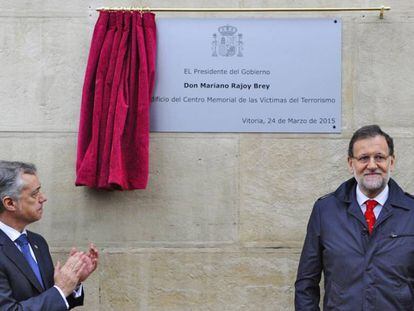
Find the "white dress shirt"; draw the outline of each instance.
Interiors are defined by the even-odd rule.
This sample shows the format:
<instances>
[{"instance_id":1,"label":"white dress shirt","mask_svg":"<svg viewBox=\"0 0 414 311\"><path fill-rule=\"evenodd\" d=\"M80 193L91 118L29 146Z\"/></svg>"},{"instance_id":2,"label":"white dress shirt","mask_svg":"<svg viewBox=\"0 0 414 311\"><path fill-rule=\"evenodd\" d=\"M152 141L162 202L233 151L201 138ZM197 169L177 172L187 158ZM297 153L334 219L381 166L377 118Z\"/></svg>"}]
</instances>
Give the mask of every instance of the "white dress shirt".
<instances>
[{"instance_id":1,"label":"white dress shirt","mask_svg":"<svg viewBox=\"0 0 414 311\"><path fill-rule=\"evenodd\" d=\"M374 200L378 202L377 206L375 207L373 211L376 219L378 219L380 213L384 205L388 198L389 194L389 188L388 183L386 186L381 193L380 193L374 198L371 199ZM372 200L369 198L360 190L359 184L356 189L356 198L359 205L361 209L363 214L365 214L366 208L366 204L364 203L368 200Z\"/></svg>"}]
</instances>

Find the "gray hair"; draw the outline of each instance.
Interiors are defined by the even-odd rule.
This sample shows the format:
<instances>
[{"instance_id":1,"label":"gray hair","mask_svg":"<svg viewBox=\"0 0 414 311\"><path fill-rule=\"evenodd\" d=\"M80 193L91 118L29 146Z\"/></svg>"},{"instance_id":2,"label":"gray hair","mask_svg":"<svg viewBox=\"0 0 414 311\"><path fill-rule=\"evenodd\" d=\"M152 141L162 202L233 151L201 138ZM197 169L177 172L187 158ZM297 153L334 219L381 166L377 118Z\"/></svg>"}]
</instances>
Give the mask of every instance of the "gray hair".
<instances>
[{"instance_id":1,"label":"gray hair","mask_svg":"<svg viewBox=\"0 0 414 311\"><path fill-rule=\"evenodd\" d=\"M27 174L36 175L37 170L34 164L14 161L0 161L0 213L4 211L3 198L7 196L11 197L14 200L18 200L24 185L22 178L21 179L22 174Z\"/></svg>"},{"instance_id":2,"label":"gray hair","mask_svg":"<svg viewBox=\"0 0 414 311\"><path fill-rule=\"evenodd\" d=\"M377 136L383 136L385 139L387 143L389 151L389 155L392 156L394 155L394 145L393 138L391 137L386 133L377 125L368 125L362 127L355 132L352 137L349 143L348 151L348 155L349 157L353 157L353 147L356 141L369 138L373 138Z\"/></svg>"}]
</instances>

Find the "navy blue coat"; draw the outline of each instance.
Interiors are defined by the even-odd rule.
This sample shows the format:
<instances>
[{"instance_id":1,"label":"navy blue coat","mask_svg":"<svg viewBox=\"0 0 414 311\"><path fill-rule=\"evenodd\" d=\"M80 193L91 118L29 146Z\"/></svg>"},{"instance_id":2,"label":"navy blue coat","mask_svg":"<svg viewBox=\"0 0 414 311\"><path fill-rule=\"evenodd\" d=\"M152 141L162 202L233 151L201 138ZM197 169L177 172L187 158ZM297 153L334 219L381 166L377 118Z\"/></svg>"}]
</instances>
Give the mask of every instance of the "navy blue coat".
<instances>
[{"instance_id":1,"label":"navy blue coat","mask_svg":"<svg viewBox=\"0 0 414 311\"><path fill-rule=\"evenodd\" d=\"M375 224L372 235L368 234L367 225L361 209L356 200L356 181L352 178L343 184L334 192L318 200L315 204L308 224L307 233L300 260L295 288L295 307L296 311L311 310L319 310L320 290L319 286L322 270L324 274L324 293L323 310L347 310L351 311L366 310L414 310L414 198L402 190L394 180L390 179L389 184L389 196Z\"/></svg>"},{"instance_id":2,"label":"navy blue coat","mask_svg":"<svg viewBox=\"0 0 414 311\"><path fill-rule=\"evenodd\" d=\"M46 288L43 289L23 255L4 232L0 229L0 310L11 310L16 311L20 310L43 311L60 311L67 310L66 305L57 289L53 287L54 283L54 268L47 243L43 237L33 232L27 231L29 241L37 259L44 284ZM83 304L84 295L78 298L74 298L70 296L67 298L70 308Z\"/></svg>"}]
</instances>

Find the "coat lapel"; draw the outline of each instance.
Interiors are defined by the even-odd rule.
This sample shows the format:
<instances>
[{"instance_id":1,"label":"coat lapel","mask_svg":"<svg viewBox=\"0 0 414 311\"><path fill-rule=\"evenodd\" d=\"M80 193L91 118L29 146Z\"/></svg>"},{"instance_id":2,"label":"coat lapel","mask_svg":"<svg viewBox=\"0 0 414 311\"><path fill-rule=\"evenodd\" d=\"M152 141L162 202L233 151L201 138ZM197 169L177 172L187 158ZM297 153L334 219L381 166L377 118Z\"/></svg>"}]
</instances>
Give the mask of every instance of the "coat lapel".
<instances>
[{"instance_id":1,"label":"coat lapel","mask_svg":"<svg viewBox=\"0 0 414 311\"><path fill-rule=\"evenodd\" d=\"M394 210L395 207L403 209L407 211L411 209L411 203L407 200L406 196L402 190L394 180L390 179L388 184L389 186L389 195L388 199L384 205L380 214L375 224L374 228L379 226L383 224L386 220L393 216ZM355 188L356 186L356 181L352 178L341 185L335 192L335 196L340 200L348 204L349 204L347 212L354 217L359 221L366 227L366 222L364 216L358 203L357 204Z\"/></svg>"},{"instance_id":2,"label":"coat lapel","mask_svg":"<svg viewBox=\"0 0 414 311\"><path fill-rule=\"evenodd\" d=\"M352 200L349 206L348 210L348 214L352 215L354 217L366 227L366 221L364 216L359 205L356 200Z\"/></svg>"},{"instance_id":3,"label":"coat lapel","mask_svg":"<svg viewBox=\"0 0 414 311\"><path fill-rule=\"evenodd\" d=\"M356 199L356 183L351 184L349 180L347 183L348 183L347 188L350 189L347 194L342 196L342 200L349 204L347 211L350 215L354 217L365 227L367 226L365 218L359 205Z\"/></svg>"},{"instance_id":4,"label":"coat lapel","mask_svg":"<svg viewBox=\"0 0 414 311\"><path fill-rule=\"evenodd\" d=\"M39 292L43 292L44 290L39 282L36 277L30 266L20 251L16 246L13 241L10 240L7 235L5 235L3 231L0 230L1 234L0 238L0 242L3 246L3 251L4 253L26 277Z\"/></svg>"},{"instance_id":5,"label":"coat lapel","mask_svg":"<svg viewBox=\"0 0 414 311\"><path fill-rule=\"evenodd\" d=\"M390 179L389 184L389 196L383 207L376 223L375 227L379 226L389 218L392 216L395 211L395 208L401 209L407 211L411 210L411 202L407 200L407 196L405 195L403 191L393 179Z\"/></svg>"},{"instance_id":6,"label":"coat lapel","mask_svg":"<svg viewBox=\"0 0 414 311\"><path fill-rule=\"evenodd\" d=\"M376 222L375 223L374 228L378 227L390 217L393 215L393 209L390 205L389 201L387 201L384 205L380 213Z\"/></svg>"}]
</instances>

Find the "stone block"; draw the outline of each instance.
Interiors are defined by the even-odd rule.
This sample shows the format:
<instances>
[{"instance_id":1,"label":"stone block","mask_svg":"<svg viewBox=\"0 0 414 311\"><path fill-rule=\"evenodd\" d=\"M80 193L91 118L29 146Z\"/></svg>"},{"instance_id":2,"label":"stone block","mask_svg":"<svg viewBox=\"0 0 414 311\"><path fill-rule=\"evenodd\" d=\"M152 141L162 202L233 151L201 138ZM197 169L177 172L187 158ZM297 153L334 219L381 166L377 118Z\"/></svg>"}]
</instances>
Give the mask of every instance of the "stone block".
<instances>
[{"instance_id":1,"label":"stone block","mask_svg":"<svg viewBox=\"0 0 414 311\"><path fill-rule=\"evenodd\" d=\"M148 276L148 255L144 254L131 254L126 252L124 253L104 253L101 257L101 265L99 268L99 296L100 306L99 310L148 310L147 304L148 288L147 290Z\"/></svg>"},{"instance_id":2,"label":"stone block","mask_svg":"<svg viewBox=\"0 0 414 311\"><path fill-rule=\"evenodd\" d=\"M105 254L102 263L100 276L101 304L101 310L166 310L170 311L203 310L293 310L293 286L299 254L277 250L262 250L246 251L211 249L164 250L150 251L141 251L137 253L111 254Z\"/></svg>"},{"instance_id":3,"label":"stone block","mask_svg":"<svg viewBox=\"0 0 414 311\"><path fill-rule=\"evenodd\" d=\"M268 137L264 138L257 137L255 138L242 138L240 150L241 155L240 188L240 241L246 243L262 243L286 247L301 246L306 229L307 220L313 205L317 198L334 190L344 180L351 177L347 170L347 140L339 139L282 139Z\"/></svg>"},{"instance_id":4,"label":"stone block","mask_svg":"<svg viewBox=\"0 0 414 311\"><path fill-rule=\"evenodd\" d=\"M78 127L78 120L83 80L89 48L90 32L86 18L4 18L0 18L0 25L3 30L0 35L0 41L5 43L0 50L0 56L2 60L2 70L0 76L0 82L2 86L0 90L2 113L9 115L0 123L0 131L76 131Z\"/></svg>"},{"instance_id":5,"label":"stone block","mask_svg":"<svg viewBox=\"0 0 414 311\"><path fill-rule=\"evenodd\" d=\"M356 127L371 123L377 123L385 128L395 128L393 132L397 135L401 133L413 133L414 110L412 105L414 94L412 86L414 82L414 76L412 72L414 61L411 56L414 49L414 22L394 20L395 21L378 21L359 24L355 32L358 39L357 52L355 63L356 72L355 77L355 97L354 116Z\"/></svg>"},{"instance_id":6,"label":"stone block","mask_svg":"<svg viewBox=\"0 0 414 311\"><path fill-rule=\"evenodd\" d=\"M413 177L414 159L413 155L414 153L414 137L408 138L400 138L398 137L394 139L395 157L396 155L395 169L392 175L402 188L409 193L414 194L414 181Z\"/></svg>"},{"instance_id":7,"label":"stone block","mask_svg":"<svg viewBox=\"0 0 414 311\"><path fill-rule=\"evenodd\" d=\"M42 187L48 196L43 219L32 227L42 232L54 246L70 246L75 242L85 243L90 240L102 245L120 245L186 243L233 243L237 238L237 213L238 191L237 185L238 167L238 140L230 137L198 138L163 138L163 135L155 135L151 141L151 163L150 182L146 191L113 192L99 191L74 186L75 172L75 153L76 137L72 134L27 134L15 135L0 135L0 143L10 148L1 148L0 158L29 161L37 164L42 182Z\"/></svg>"}]
</instances>

